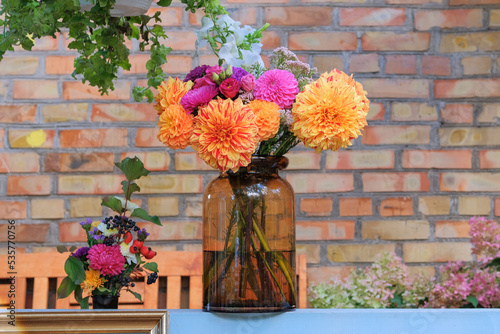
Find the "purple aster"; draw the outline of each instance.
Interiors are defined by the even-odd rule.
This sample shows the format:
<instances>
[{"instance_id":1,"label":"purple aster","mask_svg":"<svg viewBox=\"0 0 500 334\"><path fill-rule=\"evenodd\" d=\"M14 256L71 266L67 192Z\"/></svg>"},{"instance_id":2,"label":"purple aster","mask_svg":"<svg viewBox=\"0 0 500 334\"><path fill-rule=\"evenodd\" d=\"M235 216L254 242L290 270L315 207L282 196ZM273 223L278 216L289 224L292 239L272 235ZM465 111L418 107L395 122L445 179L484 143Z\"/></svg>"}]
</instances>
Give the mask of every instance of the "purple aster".
<instances>
[{"instance_id":1,"label":"purple aster","mask_svg":"<svg viewBox=\"0 0 500 334\"><path fill-rule=\"evenodd\" d=\"M92 220L89 218L87 218L85 222L80 222L80 224L83 228L84 225L90 225L92 224Z\"/></svg>"},{"instance_id":2,"label":"purple aster","mask_svg":"<svg viewBox=\"0 0 500 334\"><path fill-rule=\"evenodd\" d=\"M192 81L194 82L196 79L201 78L205 75L206 69L210 67L209 65L200 65L202 66L198 66L190 71L187 75L183 82Z\"/></svg>"},{"instance_id":3,"label":"purple aster","mask_svg":"<svg viewBox=\"0 0 500 334\"><path fill-rule=\"evenodd\" d=\"M247 71L242 68L238 67L233 67L232 69L233 71L233 75L232 73L231 78L235 79L239 81L241 81L241 78L249 74Z\"/></svg>"},{"instance_id":4,"label":"purple aster","mask_svg":"<svg viewBox=\"0 0 500 334\"><path fill-rule=\"evenodd\" d=\"M82 247L78 249L71 255L77 258L82 259L86 258L89 248L90 247Z\"/></svg>"}]
</instances>

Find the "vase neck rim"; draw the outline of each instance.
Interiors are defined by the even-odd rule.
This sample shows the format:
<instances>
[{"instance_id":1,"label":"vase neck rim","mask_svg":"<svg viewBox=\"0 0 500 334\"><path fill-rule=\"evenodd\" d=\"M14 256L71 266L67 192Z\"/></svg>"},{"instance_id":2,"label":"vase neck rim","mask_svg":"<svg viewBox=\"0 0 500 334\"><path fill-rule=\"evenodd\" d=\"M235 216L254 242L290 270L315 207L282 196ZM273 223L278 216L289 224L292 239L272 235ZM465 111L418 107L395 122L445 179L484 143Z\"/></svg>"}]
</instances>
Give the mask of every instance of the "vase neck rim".
<instances>
[{"instance_id":1,"label":"vase neck rim","mask_svg":"<svg viewBox=\"0 0 500 334\"><path fill-rule=\"evenodd\" d=\"M283 156L273 156L269 155L267 156L253 155L249 164L244 167L240 167L236 173L230 170L226 173L229 175L233 175L243 173L259 172L263 171L274 172L285 169L288 165L289 161L287 157Z\"/></svg>"}]
</instances>

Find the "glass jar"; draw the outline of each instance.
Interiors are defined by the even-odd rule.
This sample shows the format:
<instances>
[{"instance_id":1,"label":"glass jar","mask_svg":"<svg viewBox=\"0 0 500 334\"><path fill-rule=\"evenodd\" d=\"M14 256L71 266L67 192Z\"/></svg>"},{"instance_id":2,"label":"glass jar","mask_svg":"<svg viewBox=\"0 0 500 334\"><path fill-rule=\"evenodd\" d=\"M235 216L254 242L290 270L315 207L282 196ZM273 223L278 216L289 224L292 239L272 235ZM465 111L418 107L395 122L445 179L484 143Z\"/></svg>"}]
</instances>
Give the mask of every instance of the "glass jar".
<instances>
[{"instance_id":1,"label":"glass jar","mask_svg":"<svg viewBox=\"0 0 500 334\"><path fill-rule=\"evenodd\" d=\"M223 173L206 187L203 200L203 308L208 311L229 312L267 312L294 309L296 304L295 241L295 202L293 189L289 183L278 175L278 171L287 167L289 160L285 157L263 156L253 156L250 164L246 167L241 168L235 173L231 171Z\"/></svg>"}]
</instances>

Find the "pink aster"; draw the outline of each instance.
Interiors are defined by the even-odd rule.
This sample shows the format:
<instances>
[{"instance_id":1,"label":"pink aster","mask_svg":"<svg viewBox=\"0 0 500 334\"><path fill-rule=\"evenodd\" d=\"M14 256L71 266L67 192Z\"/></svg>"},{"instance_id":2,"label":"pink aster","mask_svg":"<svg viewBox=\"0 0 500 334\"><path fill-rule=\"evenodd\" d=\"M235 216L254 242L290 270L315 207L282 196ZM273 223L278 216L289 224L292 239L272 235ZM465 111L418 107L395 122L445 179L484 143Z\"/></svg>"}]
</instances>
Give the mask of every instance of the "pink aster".
<instances>
[{"instance_id":1,"label":"pink aster","mask_svg":"<svg viewBox=\"0 0 500 334\"><path fill-rule=\"evenodd\" d=\"M255 88L253 92L255 99L263 100L275 103L284 109L290 108L294 101L296 96L299 92L298 83L293 74L287 71L278 69L274 69L264 73L255 83Z\"/></svg>"},{"instance_id":2,"label":"pink aster","mask_svg":"<svg viewBox=\"0 0 500 334\"><path fill-rule=\"evenodd\" d=\"M180 102L183 107L187 112L192 113L194 109L198 107L206 104L212 100L219 92L218 86L207 85L197 89L194 89L186 93L182 98Z\"/></svg>"},{"instance_id":3,"label":"pink aster","mask_svg":"<svg viewBox=\"0 0 500 334\"><path fill-rule=\"evenodd\" d=\"M92 246L88 252L87 258L89 259L90 268L101 271L102 274L108 276L115 276L121 273L124 269L125 259L121 252L120 246L117 245L109 246L102 244L97 244Z\"/></svg>"}]
</instances>

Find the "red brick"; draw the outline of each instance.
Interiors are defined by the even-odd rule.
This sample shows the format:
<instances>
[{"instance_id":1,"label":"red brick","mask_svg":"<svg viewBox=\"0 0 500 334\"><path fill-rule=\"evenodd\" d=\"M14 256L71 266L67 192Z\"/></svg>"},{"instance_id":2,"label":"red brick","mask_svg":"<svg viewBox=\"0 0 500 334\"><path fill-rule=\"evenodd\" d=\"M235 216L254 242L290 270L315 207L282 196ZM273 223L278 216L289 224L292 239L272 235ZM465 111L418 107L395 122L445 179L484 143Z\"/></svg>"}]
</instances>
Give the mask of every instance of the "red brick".
<instances>
[{"instance_id":1,"label":"red brick","mask_svg":"<svg viewBox=\"0 0 500 334\"><path fill-rule=\"evenodd\" d=\"M182 193L186 194L191 193L201 193L203 189L203 180L201 175L183 174L179 174L175 175L171 174L152 174L147 177L139 179L137 182L141 189L141 194L171 193Z\"/></svg>"},{"instance_id":2,"label":"red brick","mask_svg":"<svg viewBox=\"0 0 500 334\"><path fill-rule=\"evenodd\" d=\"M443 53L468 52L489 51L500 51L500 31L492 31L490 32L479 32L460 34L443 34L441 37L440 52Z\"/></svg>"},{"instance_id":3,"label":"red brick","mask_svg":"<svg viewBox=\"0 0 500 334\"><path fill-rule=\"evenodd\" d=\"M444 169L468 169L472 168L472 150L404 150L402 158L402 163L404 168L422 168L429 169L433 168Z\"/></svg>"},{"instance_id":4,"label":"red brick","mask_svg":"<svg viewBox=\"0 0 500 334\"><path fill-rule=\"evenodd\" d=\"M391 114L391 121L435 121L439 119L437 114L436 107L425 103L402 103L398 102L391 104L392 113Z\"/></svg>"},{"instance_id":5,"label":"red brick","mask_svg":"<svg viewBox=\"0 0 500 334\"><path fill-rule=\"evenodd\" d=\"M40 156L36 153L32 152L14 152L8 153L0 152L0 173L34 173L39 172L40 167L39 164L39 160Z\"/></svg>"},{"instance_id":6,"label":"red brick","mask_svg":"<svg viewBox=\"0 0 500 334\"><path fill-rule=\"evenodd\" d=\"M456 5L466 5L470 6L471 5L487 5L489 4L496 5L498 4L498 0L450 0L448 4L453 6Z\"/></svg>"},{"instance_id":7,"label":"red brick","mask_svg":"<svg viewBox=\"0 0 500 334\"><path fill-rule=\"evenodd\" d=\"M443 122L450 123L473 123L473 106L470 104L447 104L444 109L441 110L441 118Z\"/></svg>"},{"instance_id":8,"label":"red brick","mask_svg":"<svg viewBox=\"0 0 500 334\"><path fill-rule=\"evenodd\" d=\"M161 19L161 22L155 23L162 26L180 26L182 23L183 8L176 8L172 7L166 8L160 8L154 7L150 8L146 14L147 15L153 16L156 12L160 12L159 18Z\"/></svg>"},{"instance_id":9,"label":"red brick","mask_svg":"<svg viewBox=\"0 0 500 334\"><path fill-rule=\"evenodd\" d=\"M98 90L98 88L76 81L67 81L63 83L63 99L66 100L129 100L131 91L131 83L128 81L114 81L115 91L109 91L107 95L101 95Z\"/></svg>"},{"instance_id":10,"label":"red brick","mask_svg":"<svg viewBox=\"0 0 500 334\"><path fill-rule=\"evenodd\" d=\"M296 230L297 240L350 240L354 239L355 221L298 221L296 224Z\"/></svg>"},{"instance_id":11,"label":"red brick","mask_svg":"<svg viewBox=\"0 0 500 334\"><path fill-rule=\"evenodd\" d=\"M417 69L416 56L414 55L386 55L385 73L390 74L417 74Z\"/></svg>"},{"instance_id":12,"label":"red brick","mask_svg":"<svg viewBox=\"0 0 500 334\"><path fill-rule=\"evenodd\" d=\"M11 81L0 81L0 97L5 97L7 95L9 87L9 82Z\"/></svg>"},{"instance_id":13,"label":"red brick","mask_svg":"<svg viewBox=\"0 0 500 334\"><path fill-rule=\"evenodd\" d=\"M91 120L94 122L156 122L158 115L152 104L142 103L144 104L116 104L94 104L92 108Z\"/></svg>"},{"instance_id":14,"label":"red brick","mask_svg":"<svg viewBox=\"0 0 500 334\"><path fill-rule=\"evenodd\" d=\"M289 160L289 164L286 170L309 169L320 169L320 164L321 154L317 154L316 152L312 151L295 151L289 152L286 156Z\"/></svg>"},{"instance_id":15,"label":"red brick","mask_svg":"<svg viewBox=\"0 0 500 334\"><path fill-rule=\"evenodd\" d=\"M60 242L64 243L69 242L87 242L86 233L78 222L66 222L59 224L59 238Z\"/></svg>"},{"instance_id":16,"label":"red brick","mask_svg":"<svg viewBox=\"0 0 500 334\"><path fill-rule=\"evenodd\" d=\"M500 97L500 79L465 79L461 80L436 80L434 90L436 98L472 98L477 97L481 98L496 97Z\"/></svg>"},{"instance_id":17,"label":"red brick","mask_svg":"<svg viewBox=\"0 0 500 334\"><path fill-rule=\"evenodd\" d=\"M196 34L192 31L170 31L172 30L166 32L168 37L163 44L177 51L191 51L195 50Z\"/></svg>"},{"instance_id":18,"label":"red brick","mask_svg":"<svg viewBox=\"0 0 500 334\"><path fill-rule=\"evenodd\" d=\"M409 32L405 33L389 32L366 32L362 37L362 49L366 51L425 51L429 49L430 41L430 34L428 33Z\"/></svg>"},{"instance_id":19,"label":"red brick","mask_svg":"<svg viewBox=\"0 0 500 334\"><path fill-rule=\"evenodd\" d=\"M122 153L120 159L122 160L126 157L132 158L136 156L142 161L146 169L153 171L164 171L168 170L168 167L170 163L170 155L166 152L158 152L130 152Z\"/></svg>"},{"instance_id":20,"label":"red brick","mask_svg":"<svg viewBox=\"0 0 500 334\"><path fill-rule=\"evenodd\" d=\"M176 240L201 240L202 236L202 226L201 221L180 221L182 222L174 221L162 221L163 226L155 225L151 223L139 223L138 226L147 230L150 235L148 238L148 241Z\"/></svg>"},{"instance_id":21,"label":"red brick","mask_svg":"<svg viewBox=\"0 0 500 334\"><path fill-rule=\"evenodd\" d=\"M412 145L417 144L430 144L430 126L368 126L364 131L362 139L362 143L365 145L383 145L404 144L408 144Z\"/></svg>"},{"instance_id":22,"label":"red brick","mask_svg":"<svg viewBox=\"0 0 500 334\"><path fill-rule=\"evenodd\" d=\"M451 62L450 58L446 57L438 56L422 56L422 75L432 75L447 76L451 75Z\"/></svg>"},{"instance_id":23,"label":"red brick","mask_svg":"<svg viewBox=\"0 0 500 334\"><path fill-rule=\"evenodd\" d=\"M263 34L261 41L263 45L262 48L264 50L273 50L278 47L281 46L281 38L280 34L276 31L270 31L266 30Z\"/></svg>"},{"instance_id":24,"label":"red brick","mask_svg":"<svg viewBox=\"0 0 500 334\"><path fill-rule=\"evenodd\" d=\"M435 221L435 234L437 238L468 238L469 236L470 226L468 221Z\"/></svg>"},{"instance_id":25,"label":"red brick","mask_svg":"<svg viewBox=\"0 0 500 334\"><path fill-rule=\"evenodd\" d=\"M381 201L380 208L380 216L409 216L413 215L413 202L411 197L400 197L396 198L387 198Z\"/></svg>"},{"instance_id":26,"label":"red brick","mask_svg":"<svg viewBox=\"0 0 500 334\"><path fill-rule=\"evenodd\" d=\"M384 105L381 103L376 103L370 102L370 108L368 114L366 118L368 121L373 120L382 120L384 119L385 109Z\"/></svg>"},{"instance_id":27,"label":"red brick","mask_svg":"<svg viewBox=\"0 0 500 334\"><path fill-rule=\"evenodd\" d=\"M418 200L418 204L419 210L424 216L429 215L448 215L450 212L450 208L451 198L447 196L419 196Z\"/></svg>"},{"instance_id":28,"label":"red brick","mask_svg":"<svg viewBox=\"0 0 500 334\"><path fill-rule=\"evenodd\" d=\"M241 25L255 25L257 22L257 7L252 7L245 6L240 8L231 7L226 9L232 19L241 23ZM199 10L194 13L189 13L189 23L194 26L201 26L201 19L205 14L203 11Z\"/></svg>"},{"instance_id":29,"label":"red brick","mask_svg":"<svg viewBox=\"0 0 500 334\"><path fill-rule=\"evenodd\" d=\"M207 164L200 158L198 156L195 152L175 152L175 170L180 171L208 170L213 171L213 168Z\"/></svg>"},{"instance_id":30,"label":"red brick","mask_svg":"<svg viewBox=\"0 0 500 334\"><path fill-rule=\"evenodd\" d=\"M75 56L45 56L45 73L51 75L65 75L72 74L74 70L74 64Z\"/></svg>"},{"instance_id":31,"label":"red brick","mask_svg":"<svg viewBox=\"0 0 500 334\"><path fill-rule=\"evenodd\" d=\"M500 103L489 103L487 104L483 104L482 112L479 114L478 118L478 122L481 123L495 123L499 118L500 120Z\"/></svg>"},{"instance_id":32,"label":"red brick","mask_svg":"<svg viewBox=\"0 0 500 334\"><path fill-rule=\"evenodd\" d=\"M340 279L347 278L352 270L355 268L351 266L332 266L330 267L311 267L307 269L307 278L309 284L330 283L333 279Z\"/></svg>"},{"instance_id":33,"label":"red brick","mask_svg":"<svg viewBox=\"0 0 500 334\"><path fill-rule=\"evenodd\" d=\"M41 243L46 242L49 231L49 224L16 224L16 230L15 228L16 236L15 242L36 242ZM0 242L8 242L8 224L2 224L0 227Z\"/></svg>"},{"instance_id":34,"label":"red brick","mask_svg":"<svg viewBox=\"0 0 500 334\"><path fill-rule=\"evenodd\" d=\"M307 264L312 263L318 264L320 261L320 245L312 244L300 244L296 246L296 253L297 255L302 254L306 255Z\"/></svg>"},{"instance_id":35,"label":"red brick","mask_svg":"<svg viewBox=\"0 0 500 334\"><path fill-rule=\"evenodd\" d=\"M251 3L287 3L290 1L288 0L252 0ZM228 3L247 3L250 1L246 0L227 0Z\"/></svg>"},{"instance_id":36,"label":"red brick","mask_svg":"<svg viewBox=\"0 0 500 334\"><path fill-rule=\"evenodd\" d=\"M342 26L399 26L404 24L406 20L405 8L339 8L340 16L340 20L339 24Z\"/></svg>"},{"instance_id":37,"label":"red brick","mask_svg":"<svg viewBox=\"0 0 500 334\"><path fill-rule=\"evenodd\" d=\"M428 30L434 27L443 28L456 28L460 27L469 28L478 28L482 26L483 16L482 9L453 9L451 10L422 10L415 12L415 28L418 30Z\"/></svg>"},{"instance_id":38,"label":"red brick","mask_svg":"<svg viewBox=\"0 0 500 334\"><path fill-rule=\"evenodd\" d=\"M120 175L58 175L58 194L63 194L67 195L74 194L117 194L122 193L121 185L120 182L125 178Z\"/></svg>"},{"instance_id":39,"label":"red brick","mask_svg":"<svg viewBox=\"0 0 500 334\"><path fill-rule=\"evenodd\" d=\"M189 72L192 67L192 59L190 56L172 55L167 56L167 62L162 66L162 70L169 75ZM146 67L146 63L150 60L150 54L140 54L138 55L134 55L128 58L131 64L131 70L123 72L127 75L132 74L144 74L148 72Z\"/></svg>"},{"instance_id":40,"label":"red brick","mask_svg":"<svg viewBox=\"0 0 500 334\"><path fill-rule=\"evenodd\" d=\"M494 215L496 216L500 216L500 198L496 197L498 198L495 198L494 205Z\"/></svg>"},{"instance_id":41,"label":"red brick","mask_svg":"<svg viewBox=\"0 0 500 334\"><path fill-rule=\"evenodd\" d=\"M288 46L291 50L326 51L335 51L356 50L357 46L357 38L354 32L337 32L330 31L326 32L293 32L289 33Z\"/></svg>"},{"instance_id":42,"label":"red brick","mask_svg":"<svg viewBox=\"0 0 500 334\"><path fill-rule=\"evenodd\" d=\"M34 123L36 114L36 105L32 104L14 104L8 105L0 105L0 123Z\"/></svg>"},{"instance_id":43,"label":"red brick","mask_svg":"<svg viewBox=\"0 0 500 334\"><path fill-rule=\"evenodd\" d=\"M7 195L13 195L11 196L22 195L49 195L51 192L51 179L50 175L25 175L21 176L13 175L9 175L7 179Z\"/></svg>"},{"instance_id":44,"label":"red brick","mask_svg":"<svg viewBox=\"0 0 500 334\"><path fill-rule=\"evenodd\" d=\"M85 172L108 171L113 171L114 167L114 154L112 153L97 152L87 153L53 153L51 152L46 154L45 159L44 168L46 172Z\"/></svg>"},{"instance_id":45,"label":"red brick","mask_svg":"<svg viewBox=\"0 0 500 334\"><path fill-rule=\"evenodd\" d=\"M315 55L313 57L313 61L314 67L316 67L319 73L329 72L335 69L343 70L344 66L342 57L337 56Z\"/></svg>"},{"instance_id":46,"label":"red brick","mask_svg":"<svg viewBox=\"0 0 500 334\"><path fill-rule=\"evenodd\" d=\"M372 202L371 198L340 198L339 201L340 216L368 216L372 215Z\"/></svg>"},{"instance_id":47,"label":"red brick","mask_svg":"<svg viewBox=\"0 0 500 334\"><path fill-rule=\"evenodd\" d=\"M58 84L57 80L14 80L13 85L13 99L56 99L60 97L58 88Z\"/></svg>"},{"instance_id":48,"label":"red brick","mask_svg":"<svg viewBox=\"0 0 500 334\"><path fill-rule=\"evenodd\" d=\"M136 147L164 147L163 143L159 141L157 137L158 135L159 129L155 127L156 128L138 128L136 133L135 144Z\"/></svg>"},{"instance_id":49,"label":"red brick","mask_svg":"<svg viewBox=\"0 0 500 334\"><path fill-rule=\"evenodd\" d=\"M394 166L394 151L388 150L378 150L374 151L346 151L326 152L326 169L334 169L338 170L345 169L392 169Z\"/></svg>"},{"instance_id":50,"label":"red brick","mask_svg":"<svg viewBox=\"0 0 500 334\"><path fill-rule=\"evenodd\" d=\"M379 63L378 58L378 54L353 54L350 58L349 68L349 72L361 73L378 72L380 71Z\"/></svg>"},{"instance_id":51,"label":"red brick","mask_svg":"<svg viewBox=\"0 0 500 334\"><path fill-rule=\"evenodd\" d=\"M332 7L265 7L264 12L264 21L274 26L278 26L283 25L287 26L291 25L310 26L319 26L324 25L328 26L332 24Z\"/></svg>"},{"instance_id":52,"label":"red brick","mask_svg":"<svg viewBox=\"0 0 500 334\"><path fill-rule=\"evenodd\" d=\"M114 129L93 129L61 130L59 134L60 140L60 145L62 148L77 147L114 147L127 146L127 128Z\"/></svg>"},{"instance_id":53,"label":"red brick","mask_svg":"<svg viewBox=\"0 0 500 334\"><path fill-rule=\"evenodd\" d=\"M13 75L31 75L35 74L38 68L39 62L38 57L21 57L4 57L0 63L0 75L4 76Z\"/></svg>"},{"instance_id":54,"label":"red brick","mask_svg":"<svg viewBox=\"0 0 500 334\"><path fill-rule=\"evenodd\" d=\"M476 192L497 192L500 187L500 173L467 173L448 172L440 174L440 191Z\"/></svg>"},{"instance_id":55,"label":"red brick","mask_svg":"<svg viewBox=\"0 0 500 334\"><path fill-rule=\"evenodd\" d=\"M333 198L304 198L300 200L300 211L302 212L307 216L328 216L332 213Z\"/></svg>"},{"instance_id":56,"label":"red brick","mask_svg":"<svg viewBox=\"0 0 500 334\"><path fill-rule=\"evenodd\" d=\"M408 192L429 191L430 182L426 173L362 173L363 192Z\"/></svg>"},{"instance_id":57,"label":"red brick","mask_svg":"<svg viewBox=\"0 0 500 334\"><path fill-rule=\"evenodd\" d=\"M0 219L26 219L27 215L27 205L26 201L0 201Z\"/></svg>"},{"instance_id":58,"label":"red brick","mask_svg":"<svg viewBox=\"0 0 500 334\"><path fill-rule=\"evenodd\" d=\"M488 169L493 168L500 168L500 150L483 150L479 151L479 162L480 168Z\"/></svg>"},{"instance_id":59,"label":"red brick","mask_svg":"<svg viewBox=\"0 0 500 334\"><path fill-rule=\"evenodd\" d=\"M417 79L398 79L364 78L360 80L364 88L364 90L368 92L367 96L369 99L376 98L430 98L430 84L429 80Z\"/></svg>"},{"instance_id":60,"label":"red brick","mask_svg":"<svg viewBox=\"0 0 500 334\"><path fill-rule=\"evenodd\" d=\"M338 174L302 173L298 174L294 173L287 173L286 179L292 186L296 193L334 192L345 192L354 190L354 184L353 175L349 174Z\"/></svg>"},{"instance_id":61,"label":"red brick","mask_svg":"<svg viewBox=\"0 0 500 334\"><path fill-rule=\"evenodd\" d=\"M0 129L0 148L4 148L4 141L5 133L4 129Z\"/></svg>"},{"instance_id":62,"label":"red brick","mask_svg":"<svg viewBox=\"0 0 500 334\"><path fill-rule=\"evenodd\" d=\"M385 2L389 4L407 4L411 5L424 4L432 4L436 3L441 4L443 3L443 0L386 0Z\"/></svg>"},{"instance_id":63,"label":"red brick","mask_svg":"<svg viewBox=\"0 0 500 334\"><path fill-rule=\"evenodd\" d=\"M70 103L66 104L54 104L46 105L42 106L42 111L44 122L54 122L87 121L88 107L88 103Z\"/></svg>"},{"instance_id":64,"label":"red brick","mask_svg":"<svg viewBox=\"0 0 500 334\"><path fill-rule=\"evenodd\" d=\"M23 130L11 129L8 134L8 138L11 148L53 148L54 144L55 130Z\"/></svg>"}]
</instances>

